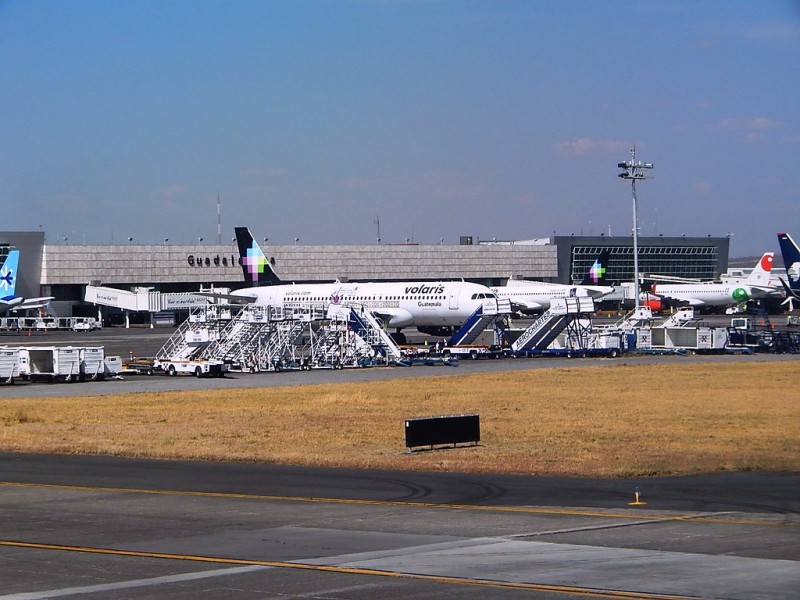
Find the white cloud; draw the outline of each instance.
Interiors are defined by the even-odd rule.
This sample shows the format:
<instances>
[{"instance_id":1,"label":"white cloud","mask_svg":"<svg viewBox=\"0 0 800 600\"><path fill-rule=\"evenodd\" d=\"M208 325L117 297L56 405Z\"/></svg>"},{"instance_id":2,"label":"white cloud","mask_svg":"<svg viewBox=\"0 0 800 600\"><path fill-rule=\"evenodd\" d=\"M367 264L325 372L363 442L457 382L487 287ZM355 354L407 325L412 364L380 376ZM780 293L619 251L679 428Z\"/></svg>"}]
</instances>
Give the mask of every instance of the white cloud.
<instances>
[{"instance_id":1,"label":"white cloud","mask_svg":"<svg viewBox=\"0 0 800 600\"><path fill-rule=\"evenodd\" d=\"M707 129L711 131L744 131L751 132L771 130L783 127L784 123L780 121L773 120L761 117L750 119L727 119L707 125Z\"/></svg>"},{"instance_id":2,"label":"white cloud","mask_svg":"<svg viewBox=\"0 0 800 600\"><path fill-rule=\"evenodd\" d=\"M182 195L186 192L186 186L181 184L173 184L159 189L158 192L160 195L166 198L174 198L178 197Z\"/></svg>"},{"instance_id":3,"label":"white cloud","mask_svg":"<svg viewBox=\"0 0 800 600\"><path fill-rule=\"evenodd\" d=\"M371 179L358 177L350 177L345 179L341 182L341 186L349 190L369 190L375 188L375 181Z\"/></svg>"},{"instance_id":4,"label":"white cloud","mask_svg":"<svg viewBox=\"0 0 800 600\"><path fill-rule=\"evenodd\" d=\"M695 191L699 194L706 195L711 191L712 187L710 183L705 181L695 183L694 187Z\"/></svg>"},{"instance_id":5,"label":"white cloud","mask_svg":"<svg viewBox=\"0 0 800 600\"><path fill-rule=\"evenodd\" d=\"M559 154L569 154L575 156L579 156L591 152L598 152L606 154L618 153L630 150L633 145L631 142L619 140L595 140L587 138L581 138L577 140L558 143L556 149Z\"/></svg>"},{"instance_id":6,"label":"white cloud","mask_svg":"<svg viewBox=\"0 0 800 600\"><path fill-rule=\"evenodd\" d=\"M766 41L796 41L800 36L800 27L793 24L777 24L772 26L755 27L750 29L746 32L746 36L751 39Z\"/></svg>"},{"instance_id":7,"label":"white cloud","mask_svg":"<svg viewBox=\"0 0 800 600\"><path fill-rule=\"evenodd\" d=\"M290 171L286 167L279 166L275 167L252 167L244 169L240 173L243 177L250 178L265 178L274 179L285 178L290 175Z\"/></svg>"}]
</instances>

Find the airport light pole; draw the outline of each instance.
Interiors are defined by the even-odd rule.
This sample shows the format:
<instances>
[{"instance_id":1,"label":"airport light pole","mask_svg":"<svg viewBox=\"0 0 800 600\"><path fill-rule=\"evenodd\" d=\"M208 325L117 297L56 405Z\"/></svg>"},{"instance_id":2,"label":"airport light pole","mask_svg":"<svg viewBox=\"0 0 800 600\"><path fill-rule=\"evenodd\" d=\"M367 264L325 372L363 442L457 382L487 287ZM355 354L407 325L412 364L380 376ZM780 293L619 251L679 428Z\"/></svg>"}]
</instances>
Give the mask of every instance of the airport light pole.
<instances>
[{"instance_id":1,"label":"airport light pole","mask_svg":"<svg viewBox=\"0 0 800 600\"><path fill-rule=\"evenodd\" d=\"M638 227L637 206L636 181L646 179L645 171L653 168L654 164L638 162L635 159L635 147L631 149L631 157L630 161L618 163L618 167L625 170L617 176L631 181L632 187L633 225L634 279L635 310L638 313L640 307L639 290L638 242Z\"/></svg>"}]
</instances>

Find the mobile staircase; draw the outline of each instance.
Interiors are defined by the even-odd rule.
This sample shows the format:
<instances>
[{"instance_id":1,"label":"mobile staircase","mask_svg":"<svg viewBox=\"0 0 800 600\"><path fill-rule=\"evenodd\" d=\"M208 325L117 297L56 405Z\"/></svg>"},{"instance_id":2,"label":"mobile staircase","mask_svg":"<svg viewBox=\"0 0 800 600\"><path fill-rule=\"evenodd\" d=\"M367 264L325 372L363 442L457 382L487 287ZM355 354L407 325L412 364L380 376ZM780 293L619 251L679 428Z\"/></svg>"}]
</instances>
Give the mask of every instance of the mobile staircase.
<instances>
[{"instance_id":1,"label":"mobile staircase","mask_svg":"<svg viewBox=\"0 0 800 600\"><path fill-rule=\"evenodd\" d=\"M548 348L564 330L569 327L568 338L572 339L583 340L586 334L586 325L581 321L594 312L594 300L590 297L570 297L562 299L553 299L550 308L535 321L511 345L511 354L526 354L545 353Z\"/></svg>"},{"instance_id":2,"label":"mobile staircase","mask_svg":"<svg viewBox=\"0 0 800 600\"><path fill-rule=\"evenodd\" d=\"M221 311L219 306L215 305L193 309L186 320L182 322L158 352L156 356L159 360L191 360L205 355L206 348L219 338L221 331L230 319L230 311Z\"/></svg>"},{"instance_id":3,"label":"mobile staircase","mask_svg":"<svg viewBox=\"0 0 800 600\"><path fill-rule=\"evenodd\" d=\"M284 317L277 320L271 321L266 334L257 336L248 343L248 347L251 370L266 371L280 371L301 368L305 365L307 354L304 339L311 328L311 323L319 317L313 310L306 311L292 311L274 315Z\"/></svg>"},{"instance_id":4,"label":"mobile staircase","mask_svg":"<svg viewBox=\"0 0 800 600\"><path fill-rule=\"evenodd\" d=\"M497 299L496 301L486 302L473 313L451 337L448 341L446 345L450 347L460 346L472 344L488 327L493 326L499 317L512 314L510 299Z\"/></svg>"},{"instance_id":5,"label":"mobile staircase","mask_svg":"<svg viewBox=\"0 0 800 600\"><path fill-rule=\"evenodd\" d=\"M401 352L399 348L370 311L362 305L353 304L341 307L332 304L328 311L328 318L332 319L346 317L348 331L352 331L365 344L371 348L372 354L382 357L386 362L395 361L401 359ZM346 310L345 316L341 313L342 309Z\"/></svg>"}]
</instances>

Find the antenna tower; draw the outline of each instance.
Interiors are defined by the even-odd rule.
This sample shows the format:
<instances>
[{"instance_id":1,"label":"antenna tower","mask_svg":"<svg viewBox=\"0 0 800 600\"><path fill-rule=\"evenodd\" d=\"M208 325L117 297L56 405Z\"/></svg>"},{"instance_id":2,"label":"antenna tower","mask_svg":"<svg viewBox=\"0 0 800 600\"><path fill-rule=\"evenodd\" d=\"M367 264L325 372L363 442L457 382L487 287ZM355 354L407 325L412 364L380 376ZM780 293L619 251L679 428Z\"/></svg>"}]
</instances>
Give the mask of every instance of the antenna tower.
<instances>
[{"instance_id":1,"label":"antenna tower","mask_svg":"<svg viewBox=\"0 0 800 600\"><path fill-rule=\"evenodd\" d=\"M634 284L635 308L638 313L640 306L640 301L638 253L638 227L637 206L636 183L637 180L647 179L646 170L653 169L654 164L650 163L637 162L635 158L635 145L631 150L631 157L630 161L618 163L618 168L624 169L623 173L617 174L619 178L630 180L632 187L633 229L634 276Z\"/></svg>"}]
</instances>

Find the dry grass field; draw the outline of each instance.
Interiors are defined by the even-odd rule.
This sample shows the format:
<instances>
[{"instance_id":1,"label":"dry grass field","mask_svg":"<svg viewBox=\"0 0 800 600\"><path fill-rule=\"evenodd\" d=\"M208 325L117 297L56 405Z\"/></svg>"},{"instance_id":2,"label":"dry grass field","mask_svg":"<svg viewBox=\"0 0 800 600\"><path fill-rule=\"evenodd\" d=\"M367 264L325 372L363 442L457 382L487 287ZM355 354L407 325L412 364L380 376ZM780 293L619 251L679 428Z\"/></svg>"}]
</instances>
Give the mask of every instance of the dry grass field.
<instances>
[{"instance_id":1,"label":"dry grass field","mask_svg":"<svg viewBox=\"0 0 800 600\"><path fill-rule=\"evenodd\" d=\"M560 475L642 476L738 470L800 471L800 403L794 393L800 374L800 361L779 362L651 365L632 366L617 362L597 367L562 367L480 375L454 375L353 384L346 383L293 387L117 395L98 397L0 400L0 451L103 454L148 457L255 461L273 463L401 469ZM476 412L480 415L482 440L479 446L408 453L404 445L404 422L406 418Z\"/></svg>"}]
</instances>

